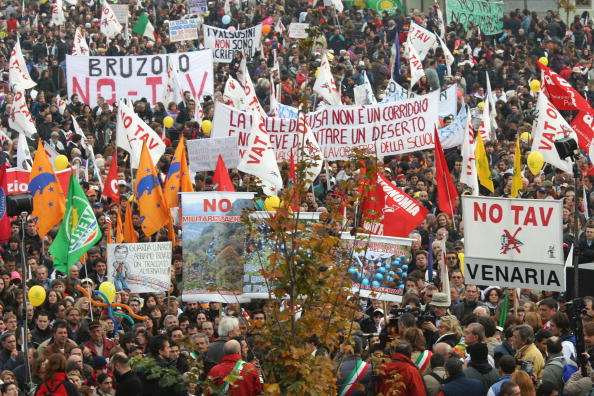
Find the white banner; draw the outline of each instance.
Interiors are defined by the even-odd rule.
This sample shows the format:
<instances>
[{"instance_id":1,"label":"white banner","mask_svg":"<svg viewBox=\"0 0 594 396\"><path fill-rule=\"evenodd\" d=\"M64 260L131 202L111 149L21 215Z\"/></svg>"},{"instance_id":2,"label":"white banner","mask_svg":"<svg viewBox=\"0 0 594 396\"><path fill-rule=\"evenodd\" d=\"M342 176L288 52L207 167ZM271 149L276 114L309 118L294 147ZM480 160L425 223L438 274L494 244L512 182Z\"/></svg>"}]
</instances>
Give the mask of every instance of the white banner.
<instances>
[{"instance_id":1,"label":"white banner","mask_svg":"<svg viewBox=\"0 0 594 396\"><path fill-rule=\"evenodd\" d=\"M464 215L465 256L501 261L522 262L564 265L563 244L562 200L513 199L503 198L462 196L462 207Z\"/></svg>"},{"instance_id":2,"label":"white banner","mask_svg":"<svg viewBox=\"0 0 594 396\"><path fill-rule=\"evenodd\" d=\"M199 25L197 17L192 19L182 19L173 21L169 21L169 38L171 42L183 41L188 40L194 40L198 39L198 29Z\"/></svg>"},{"instance_id":3,"label":"white banner","mask_svg":"<svg viewBox=\"0 0 594 396\"><path fill-rule=\"evenodd\" d=\"M205 15L209 13L208 8L207 1L205 0L188 0L188 6L189 12L190 14L194 14Z\"/></svg>"},{"instance_id":4,"label":"white banner","mask_svg":"<svg viewBox=\"0 0 594 396\"><path fill-rule=\"evenodd\" d=\"M409 33L408 34L406 44L410 43L416 51L420 60L423 61L427 55L429 51L434 45L436 42L436 36L431 32L417 24L413 22L410 25Z\"/></svg>"},{"instance_id":5,"label":"white banner","mask_svg":"<svg viewBox=\"0 0 594 396\"><path fill-rule=\"evenodd\" d=\"M133 293L163 293L168 291L171 279L170 273L171 267L172 246L171 242L152 242L148 243L135 243L107 244L108 280L114 284L117 291L124 290Z\"/></svg>"},{"instance_id":6,"label":"white banner","mask_svg":"<svg viewBox=\"0 0 594 396\"><path fill-rule=\"evenodd\" d=\"M129 5L125 4L111 4L111 7L116 17L117 21L124 25L128 23L129 15Z\"/></svg>"},{"instance_id":7,"label":"white banner","mask_svg":"<svg viewBox=\"0 0 594 396\"><path fill-rule=\"evenodd\" d=\"M233 59L236 52L247 53L248 57L252 57L260 45L262 30L262 25L261 24L245 29L232 31L218 28L207 25L203 25L204 41L205 48L209 48L213 50L213 58L215 62L226 63L230 63Z\"/></svg>"},{"instance_id":8,"label":"white banner","mask_svg":"<svg viewBox=\"0 0 594 396\"><path fill-rule=\"evenodd\" d=\"M389 103L370 106L329 106L307 115L308 122L323 152L323 157L327 160L347 160L350 152L354 147L367 148L381 156L400 154L433 148L433 134L438 118L437 112L439 93L435 92L396 103ZM240 153L247 148L247 136L251 127L251 115L220 103L216 103L213 122L212 137L232 136L237 133ZM271 142L276 151L277 161L287 161L292 150L298 147L297 119L264 118Z\"/></svg>"},{"instance_id":9,"label":"white banner","mask_svg":"<svg viewBox=\"0 0 594 396\"><path fill-rule=\"evenodd\" d=\"M457 85L452 85L440 92L439 109L439 115L441 118L450 117L454 117L457 113ZM387 103L396 102L407 99L413 98L418 96L417 94L408 91L393 80L390 81L384 93L385 97L381 103Z\"/></svg>"},{"instance_id":10,"label":"white banner","mask_svg":"<svg viewBox=\"0 0 594 396\"><path fill-rule=\"evenodd\" d=\"M214 138L188 140L186 142L188 154L189 168L191 172L209 171L215 170L219 155L221 155L226 165L227 169L237 168L239 161L237 139L235 135L230 137Z\"/></svg>"},{"instance_id":11,"label":"white banner","mask_svg":"<svg viewBox=\"0 0 594 396\"><path fill-rule=\"evenodd\" d=\"M306 30L306 29L310 28L308 23L300 23L294 22L289 25L288 32L290 38L303 39L308 37L308 34Z\"/></svg>"},{"instance_id":12,"label":"white banner","mask_svg":"<svg viewBox=\"0 0 594 396\"><path fill-rule=\"evenodd\" d=\"M566 291L565 284L565 266L538 263L481 259L469 257L465 254L464 260L465 270L464 274L466 284L487 285L494 285L502 287L521 288L562 292Z\"/></svg>"},{"instance_id":13,"label":"white banner","mask_svg":"<svg viewBox=\"0 0 594 396\"><path fill-rule=\"evenodd\" d=\"M67 56L66 61L67 74L68 96L77 94L82 102L92 107L96 105L98 96L102 96L111 106L119 98L128 97L135 101L144 98L153 105L162 99L167 80L167 63L172 62L176 67L181 86L184 91L190 91L193 97L200 97L214 94L213 81L212 54L209 50L162 55L128 56Z\"/></svg>"}]
</instances>

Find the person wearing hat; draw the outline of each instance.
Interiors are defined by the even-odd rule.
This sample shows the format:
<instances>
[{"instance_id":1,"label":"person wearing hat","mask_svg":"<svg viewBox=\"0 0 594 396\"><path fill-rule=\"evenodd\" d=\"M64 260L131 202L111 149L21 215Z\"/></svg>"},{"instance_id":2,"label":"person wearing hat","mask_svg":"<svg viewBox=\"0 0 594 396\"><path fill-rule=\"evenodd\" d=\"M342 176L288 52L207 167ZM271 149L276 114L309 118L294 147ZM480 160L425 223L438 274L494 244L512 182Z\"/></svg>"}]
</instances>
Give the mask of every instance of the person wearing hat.
<instances>
[{"instance_id":1,"label":"person wearing hat","mask_svg":"<svg viewBox=\"0 0 594 396\"><path fill-rule=\"evenodd\" d=\"M464 370L464 374L469 378L473 378L482 382L484 391L483 394L486 394L491 386L501 379L498 371L493 367L490 364L488 360L488 348L486 344L481 342L477 342L466 349L470 356L470 360L468 362L468 367Z\"/></svg>"},{"instance_id":2,"label":"person wearing hat","mask_svg":"<svg viewBox=\"0 0 594 396\"><path fill-rule=\"evenodd\" d=\"M66 148L64 145L60 140L60 134L59 130L60 130L59 124L55 123L50 124L51 131L50 135L50 139L48 142L49 147L50 147L60 154L66 154Z\"/></svg>"},{"instance_id":3,"label":"person wearing hat","mask_svg":"<svg viewBox=\"0 0 594 396\"><path fill-rule=\"evenodd\" d=\"M90 376L85 382L85 385L93 387L98 387L98 377L103 374L107 374L113 378L114 376L113 372L110 371L108 367L108 363L106 358L102 356L93 356L91 365L93 369L93 371Z\"/></svg>"},{"instance_id":4,"label":"person wearing hat","mask_svg":"<svg viewBox=\"0 0 594 396\"><path fill-rule=\"evenodd\" d=\"M110 350L116 346L117 346L114 342L106 338L104 329L102 325L99 321L94 321L89 324L89 328L90 338L88 342L84 344L84 347L88 348L91 352L94 357L98 356L109 357Z\"/></svg>"}]
</instances>

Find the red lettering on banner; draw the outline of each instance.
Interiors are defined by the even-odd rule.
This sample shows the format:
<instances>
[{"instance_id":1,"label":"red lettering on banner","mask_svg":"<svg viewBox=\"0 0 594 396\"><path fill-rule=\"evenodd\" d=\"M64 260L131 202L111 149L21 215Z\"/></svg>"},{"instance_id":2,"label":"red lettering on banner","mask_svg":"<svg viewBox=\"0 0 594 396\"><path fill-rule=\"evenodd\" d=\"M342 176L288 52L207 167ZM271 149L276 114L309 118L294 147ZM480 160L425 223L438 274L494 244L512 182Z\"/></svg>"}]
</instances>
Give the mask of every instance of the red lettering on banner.
<instances>
[{"instance_id":1,"label":"red lettering on banner","mask_svg":"<svg viewBox=\"0 0 594 396\"><path fill-rule=\"evenodd\" d=\"M192 79L189 74L185 74L186 79L190 88L191 94L192 92L192 97L197 98L201 98L205 87L208 74L206 71L203 75L198 91L197 93L192 80Z\"/></svg>"},{"instance_id":2,"label":"red lettering on banner","mask_svg":"<svg viewBox=\"0 0 594 396\"><path fill-rule=\"evenodd\" d=\"M524 208L523 206L519 205L511 205L511 209L514 213L514 224L517 225L521 224L525 226L529 224L536 227L539 226L538 220L540 220L540 225L545 227L549 225L551 217L553 212L553 208L548 208L540 207L538 213L541 219L537 218L537 214L535 208L533 207ZM520 218L520 214L525 210L523 209L527 209L523 219Z\"/></svg>"},{"instance_id":3,"label":"red lettering on banner","mask_svg":"<svg viewBox=\"0 0 594 396\"><path fill-rule=\"evenodd\" d=\"M97 81L97 93L99 94L104 86L110 87L112 93L111 97L107 100L107 95L101 95L102 97L106 99L106 101L109 105L113 105L116 101L116 89L115 82L113 79L107 78L102 78L98 80Z\"/></svg>"},{"instance_id":4,"label":"red lettering on banner","mask_svg":"<svg viewBox=\"0 0 594 396\"><path fill-rule=\"evenodd\" d=\"M555 134L551 133L544 133L543 131L543 138L540 143L541 143L537 149L552 150L553 145L554 143L554 138Z\"/></svg>"},{"instance_id":5,"label":"red lettering on banner","mask_svg":"<svg viewBox=\"0 0 594 396\"><path fill-rule=\"evenodd\" d=\"M82 103L90 103L89 98L90 100L90 94L89 96L90 91L89 88L90 82L90 78L85 76L84 83L85 88L83 92L83 90L80 85L77 77L73 76L72 79L73 94L79 96Z\"/></svg>"},{"instance_id":6,"label":"red lettering on banner","mask_svg":"<svg viewBox=\"0 0 594 396\"><path fill-rule=\"evenodd\" d=\"M216 212L218 211L223 212L228 212L232 209L232 205L229 199L223 198L225 199L203 199L203 212Z\"/></svg>"},{"instance_id":7,"label":"red lettering on banner","mask_svg":"<svg viewBox=\"0 0 594 396\"><path fill-rule=\"evenodd\" d=\"M157 101L157 86L162 84L162 79L161 75L156 77L147 77L146 80L146 85L152 86L151 87L152 99L151 103L156 103Z\"/></svg>"},{"instance_id":8,"label":"red lettering on banner","mask_svg":"<svg viewBox=\"0 0 594 396\"><path fill-rule=\"evenodd\" d=\"M215 42L215 49L230 49L230 40L226 39L216 39Z\"/></svg>"},{"instance_id":9,"label":"red lettering on banner","mask_svg":"<svg viewBox=\"0 0 594 396\"><path fill-rule=\"evenodd\" d=\"M256 135L252 147L250 147L249 159L248 164L259 164L262 158L265 151L268 147L265 141L261 140L258 135ZM262 121L259 126L260 130L261 130L265 127ZM261 147L256 147L256 145L261 145Z\"/></svg>"},{"instance_id":10,"label":"red lettering on banner","mask_svg":"<svg viewBox=\"0 0 594 396\"><path fill-rule=\"evenodd\" d=\"M535 212L533 207L528 207L526 216L524 221L524 225L528 225L529 223L534 226L536 227L538 225L536 219Z\"/></svg>"},{"instance_id":11,"label":"red lettering on banner","mask_svg":"<svg viewBox=\"0 0 594 396\"><path fill-rule=\"evenodd\" d=\"M503 214L502 207L498 204L492 204L488 209L488 214L487 211L487 207L486 203L482 203L474 202L474 221L479 221L479 217L481 222L487 222L487 214L490 222L497 224L502 220Z\"/></svg>"}]
</instances>

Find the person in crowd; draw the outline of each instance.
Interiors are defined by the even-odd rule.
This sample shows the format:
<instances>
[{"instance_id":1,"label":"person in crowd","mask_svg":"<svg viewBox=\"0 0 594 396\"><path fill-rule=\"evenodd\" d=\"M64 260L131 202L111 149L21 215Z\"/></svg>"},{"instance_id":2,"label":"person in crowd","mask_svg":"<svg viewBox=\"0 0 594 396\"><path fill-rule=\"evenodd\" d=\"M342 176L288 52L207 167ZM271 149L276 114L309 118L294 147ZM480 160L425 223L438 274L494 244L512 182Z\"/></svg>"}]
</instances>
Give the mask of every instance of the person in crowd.
<instances>
[{"instance_id":1,"label":"person in crowd","mask_svg":"<svg viewBox=\"0 0 594 396\"><path fill-rule=\"evenodd\" d=\"M532 327L528 325L518 325L513 330L512 344L516 352L515 357L519 359L520 367L524 366L525 368L527 363L531 366L530 373L534 375L538 382L541 380L542 372L544 368L544 360L542 355L534 343L534 333Z\"/></svg>"}]
</instances>

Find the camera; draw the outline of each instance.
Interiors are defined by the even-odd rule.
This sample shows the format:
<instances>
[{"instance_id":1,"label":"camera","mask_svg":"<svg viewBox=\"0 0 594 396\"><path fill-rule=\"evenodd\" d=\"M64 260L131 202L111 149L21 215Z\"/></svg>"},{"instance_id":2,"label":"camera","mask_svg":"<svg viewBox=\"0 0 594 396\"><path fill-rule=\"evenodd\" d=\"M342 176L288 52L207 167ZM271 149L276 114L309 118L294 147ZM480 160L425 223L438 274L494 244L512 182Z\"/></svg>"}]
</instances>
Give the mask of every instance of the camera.
<instances>
[{"instance_id":1,"label":"camera","mask_svg":"<svg viewBox=\"0 0 594 396\"><path fill-rule=\"evenodd\" d=\"M429 309L427 309L419 316L418 321L419 323L430 322L434 324L436 323L437 319L436 314L435 316L434 312Z\"/></svg>"},{"instance_id":2,"label":"camera","mask_svg":"<svg viewBox=\"0 0 594 396\"><path fill-rule=\"evenodd\" d=\"M516 364L520 366L520 369L524 371L528 374L531 375L533 371L533 362L531 361L516 359Z\"/></svg>"}]
</instances>

